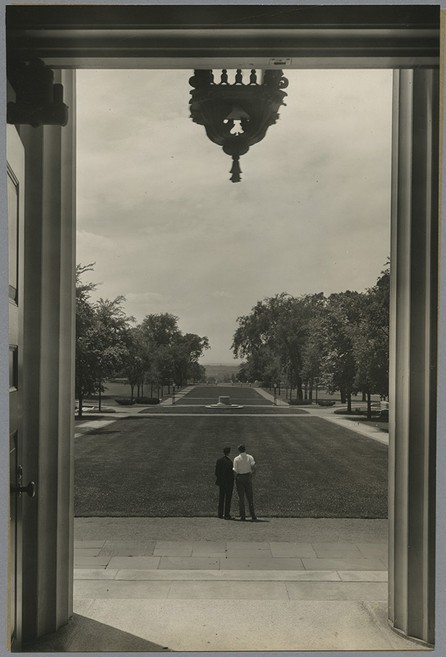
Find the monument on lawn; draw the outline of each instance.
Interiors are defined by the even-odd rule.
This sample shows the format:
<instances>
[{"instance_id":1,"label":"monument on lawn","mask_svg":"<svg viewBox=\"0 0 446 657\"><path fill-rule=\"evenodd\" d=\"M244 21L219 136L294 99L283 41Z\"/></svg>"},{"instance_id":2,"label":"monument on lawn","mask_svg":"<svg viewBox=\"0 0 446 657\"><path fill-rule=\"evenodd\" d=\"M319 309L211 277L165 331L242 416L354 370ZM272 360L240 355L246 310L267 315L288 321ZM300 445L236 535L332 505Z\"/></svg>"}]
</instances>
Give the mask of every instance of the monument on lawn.
<instances>
[{"instance_id":1,"label":"monument on lawn","mask_svg":"<svg viewBox=\"0 0 446 657\"><path fill-rule=\"evenodd\" d=\"M238 409L243 408L243 406L235 404L231 404L230 401L230 397L228 396L219 396L218 398L218 402L214 404L208 405L206 405L206 408L232 409Z\"/></svg>"}]
</instances>

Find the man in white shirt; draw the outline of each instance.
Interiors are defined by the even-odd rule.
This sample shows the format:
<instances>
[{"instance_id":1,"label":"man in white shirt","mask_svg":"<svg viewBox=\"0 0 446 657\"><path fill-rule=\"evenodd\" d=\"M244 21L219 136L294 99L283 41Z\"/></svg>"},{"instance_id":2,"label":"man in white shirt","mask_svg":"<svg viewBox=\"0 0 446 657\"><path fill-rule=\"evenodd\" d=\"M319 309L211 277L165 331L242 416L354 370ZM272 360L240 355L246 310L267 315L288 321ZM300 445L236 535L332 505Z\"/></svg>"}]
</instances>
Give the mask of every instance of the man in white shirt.
<instances>
[{"instance_id":1,"label":"man in white shirt","mask_svg":"<svg viewBox=\"0 0 446 657\"><path fill-rule=\"evenodd\" d=\"M239 453L238 457L234 457L233 468L237 491L239 499L240 520L246 521L245 510L245 494L248 501L249 509L252 522L257 520L254 509L253 499L252 476L255 471L256 466L254 458L246 452L245 444L238 447Z\"/></svg>"}]
</instances>

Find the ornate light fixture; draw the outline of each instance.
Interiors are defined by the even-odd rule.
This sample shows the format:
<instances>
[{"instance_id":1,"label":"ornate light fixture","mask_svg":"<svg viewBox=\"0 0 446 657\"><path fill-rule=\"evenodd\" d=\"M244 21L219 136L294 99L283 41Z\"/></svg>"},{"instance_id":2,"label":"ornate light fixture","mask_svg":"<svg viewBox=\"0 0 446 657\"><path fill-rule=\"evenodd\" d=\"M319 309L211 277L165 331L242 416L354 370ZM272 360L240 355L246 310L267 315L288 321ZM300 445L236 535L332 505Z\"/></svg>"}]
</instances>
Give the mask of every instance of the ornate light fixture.
<instances>
[{"instance_id":1,"label":"ornate light fixture","mask_svg":"<svg viewBox=\"0 0 446 657\"><path fill-rule=\"evenodd\" d=\"M232 157L233 163L230 172L232 182L239 182L241 173L239 158L248 152L249 148L263 139L269 126L274 125L279 117L278 111L281 106L286 104L282 101L287 94L283 91L288 85L288 81L283 75L283 70L265 70L259 84L255 70L251 70L248 83L244 84L242 69L237 69L234 83L229 83L227 70L223 68L219 82L214 82L213 70L195 70L188 83L194 88L191 92L190 107L191 117L194 122L205 127L206 133L210 140L223 148L224 152Z\"/></svg>"}]
</instances>

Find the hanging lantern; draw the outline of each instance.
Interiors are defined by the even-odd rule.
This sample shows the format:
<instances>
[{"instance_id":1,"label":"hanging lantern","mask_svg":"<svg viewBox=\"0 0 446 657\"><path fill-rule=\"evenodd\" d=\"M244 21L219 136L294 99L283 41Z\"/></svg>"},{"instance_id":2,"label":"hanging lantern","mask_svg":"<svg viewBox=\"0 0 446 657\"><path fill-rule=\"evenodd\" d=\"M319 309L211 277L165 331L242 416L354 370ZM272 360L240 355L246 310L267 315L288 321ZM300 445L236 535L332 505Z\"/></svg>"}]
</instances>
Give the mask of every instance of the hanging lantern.
<instances>
[{"instance_id":1,"label":"hanging lantern","mask_svg":"<svg viewBox=\"0 0 446 657\"><path fill-rule=\"evenodd\" d=\"M263 139L269 126L274 125L279 117L278 111L281 106L286 104L282 101L287 94L283 91L288 85L288 81L283 75L283 70L265 70L261 82L257 82L257 74L255 70L251 70L248 83L244 84L242 69L237 69L234 83L229 83L227 70L223 68L219 82L214 82L213 70L195 70L189 82L192 87L190 103L191 118L196 123L204 126L209 139L222 147L224 152L232 157L231 182L241 181L240 157L248 152L249 148Z\"/></svg>"}]
</instances>

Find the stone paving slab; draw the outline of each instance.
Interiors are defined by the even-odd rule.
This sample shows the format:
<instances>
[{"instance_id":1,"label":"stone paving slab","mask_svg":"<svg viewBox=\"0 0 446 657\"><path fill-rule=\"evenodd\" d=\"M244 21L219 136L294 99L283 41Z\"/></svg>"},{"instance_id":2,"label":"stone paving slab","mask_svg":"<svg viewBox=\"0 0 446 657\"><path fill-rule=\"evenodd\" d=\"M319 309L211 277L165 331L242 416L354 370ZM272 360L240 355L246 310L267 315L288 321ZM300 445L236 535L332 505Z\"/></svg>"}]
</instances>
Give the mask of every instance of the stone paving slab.
<instances>
[{"instance_id":1,"label":"stone paving slab","mask_svg":"<svg viewBox=\"0 0 446 657\"><path fill-rule=\"evenodd\" d=\"M194 542L192 550L192 556L205 556L224 555L226 552L226 542L222 541L202 541L200 542Z\"/></svg>"},{"instance_id":2,"label":"stone paving slab","mask_svg":"<svg viewBox=\"0 0 446 657\"><path fill-rule=\"evenodd\" d=\"M228 540L227 543L228 549L232 549L234 551L238 551L242 552L245 550L253 550L251 549L260 550L270 550L270 543L266 541L236 541Z\"/></svg>"},{"instance_id":3,"label":"stone paving slab","mask_svg":"<svg viewBox=\"0 0 446 657\"><path fill-rule=\"evenodd\" d=\"M156 542L155 541L133 542L124 542L107 540L101 550L100 556L152 556L153 554Z\"/></svg>"},{"instance_id":4,"label":"stone paving slab","mask_svg":"<svg viewBox=\"0 0 446 657\"><path fill-rule=\"evenodd\" d=\"M105 568L108 564L110 560L109 557L99 557L78 556L75 553L74 558L74 568L80 568L84 567L91 568L91 567L98 568L102 567Z\"/></svg>"},{"instance_id":5,"label":"stone paving slab","mask_svg":"<svg viewBox=\"0 0 446 657\"><path fill-rule=\"evenodd\" d=\"M76 554L77 558L84 557L97 557L100 555L102 548L98 547L94 548L92 547L90 548L80 547L76 548Z\"/></svg>"},{"instance_id":6,"label":"stone paving slab","mask_svg":"<svg viewBox=\"0 0 446 657\"><path fill-rule=\"evenodd\" d=\"M381 559L373 558L347 558L343 559L329 558L325 558L311 559L303 558L303 564L306 569L313 570L321 569L326 570L386 570L386 566Z\"/></svg>"},{"instance_id":7,"label":"stone paving slab","mask_svg":"<svg viewBox=\"0 0 446 657\"><path fill-rule=\"evenodd\" d=\"M73 594L75 598L100 599L114 598L127 599L163 599L167 598L172 583L168 581L135 581L111 580L107 581L101 580L76 580L74 583Z\"/></svg>"},{"instance_id":8,"label":"stone paving slab","mask_svg":"<svg viewBox=\"0 0 446 657\"><path fill-rule=\"evenodd\" d=\"M119 571L115 569L103 568L104 569L81 568L74 568L74 580L80 580L87 579L91 580L114 579Z\"/></svg>"},{"instance_id":9,"label":"stone paving slab","mask_svg":"<svg viewBox=\"0 0 446 657\"><path fill-rule=\"evenodd\" d=\"M387 601L388 592L386 583L378 582L287 582L286 586L290 599L327 601L330 600L352 600L365 601L374 600Z\"/></svg>"},{"instance_id":10,"label":"stone paving slab","mask_svg":"<svg viewBox=\"0 0 446 657\"><path fill-rule=\"evenodd\" d=\"M126 570L111 571L116 579L133 580L160 580L183 581L297 581L341 581L341 577L336 571L280 570L204 570L171 570L167 569L147 570ZM101 573L101 571L86 571L75 571L75 579L94 579L94 574L89 578L88 573ZM368 571L372 573L371 581L376 580L372 571ZM367 581L367 570L364 574L364 580Z\"/></svg>"},{"instance_id":11,"label":"stone paving slab","mask_svg":"<svg viewBox=\"0 0 446 657\"><path fill-rule=\"evenodd\" d=\"M138 580L160 580L199 581L214 580L251 581L255 580L268 581L353 581L388 582L388 573L384 570L378 571L366 570L362 571L286 570L208 570L204 569L200 570L139 569L120 569L120 570L105 568L100 569L76 568L74 572L74 579L115 579Z\"/></svg>"},{"instance_id":12,"label":"stone paving slab","mask_svg":"<svg viewBox=\"0 0 446 657\"><path fill-rule=\"evenodd\" d=\"M154 556L162 556L185 557L192 557L192 545L184 544L179 541L176 545L173 541L171 546L159 547L157 542L154 552Z\"/></svg>"},{"instance_id":13,"label":"stone paving slab","mask_svg":"<svg viewBox=\"0 0 446 657\"><path fill-rule=\"evenodd\" d=\"M106 541L105 540L101 540L97 539L99 540L75 540L74 543L74 548L102 548L104 545Z\"/></svg>"},{"instance_id":14,"label":"stone paving slab","mask_svg":"<svg viewBox=\"0 0 446 657\"><path fill-rule=\"evenodd\" d=\"M251 541L159 541L122 543L107 540L102 548L84 547L79 546L75 547L75 557L80 558L100 557L100 559L112 557L163 556L193 556L226 555L230 557L241 556L253 557L258 556L279 558L290 557L313 558L334 558L379 559L385 561L388 557L388 550L386 542L382 544L324 543L269 542Z\"/></svg>"},{"instance_id":15,"label":"stone paving slab","mask_svg":"<svg viewBox=\"0 0 446 657\"><path fill-rule=\"evenodd\" d=\"M155 549L162 550L168 550L177 548L180 546L188 550L192 551L194 543L193 541L184 541L180 540L176 541L172 540L157 540L155 544Z\"/></svg>"},{"instance_id":16,"label":"stone paving slab","mask_svg":"<svg viewBox=\"0 0 446 657\"><path fill-rule=\"evenodd\" d=\"M339 570L337 572L341 580L346 581L373 581L388 582L388 574L387 570L376 570L378 571L368 570L357 571L353 570Z\"/></svg>"},{"instance_id":17,"label":"stone paving slab","mask_svg":"<svg viewBox=\"0 0 446 657\"><path fill-rule=\"evenodd\" d=\"M99 556L104 557L149 557L153 556L155 541L153 541L153 546L144 544L134 545L131 544L127 545L106 545L102 548Z\"/></svg>"},{"instance_id":18,"label":"stone paving slab","mask_svg":"<svg viewBox=\"0 0 446 657\"><path fill-rule=\"evenodd\" d=\"M169 599L186 599L190 600L197 599L202 599L216 600L223 599L236 601L241 600L270 600L289 599L285 582L265 581L238 582L236 581L226 582L228 581L198 582L195 581L181 582L176 581L171 583L171 587L168 596Z\"/></svg>"},{"instance_id":19,"label":"stone paving slab","mask_svg":"<svg viewBox=\"0 0 446 657\"><path fill-rule=\"evenodd\" d=\"M124 557L113 557L109 560L108 567L111 569L120 569L124 568L143 569L147 569L158 568L160 561L160 556L148 556L128 557L122 556Z\"/></svg>"},{"instance_id":20,"label":"stone paving slab","mask_svg":"<svg viewBox=\"0 0 446 657\"><path fill-rule=\"evenodd\" d=\"M159 567L161 569L185 569L189 570L198 569L220 569L220 558L202 557L161 557Z\"/></svg>"},{"instance_id":21,"label":"stone paving slab","mask_svg":"<svg viewBox=\"0 0 446 657\"><path fill-rule=\"evenodd\" d=\"M295 558L252 557L254 558L238 557L231 557L229 558L220 560L220 568L227 570L233 569L234 570L302 570L304 567L301 559Z\"/></svg>"},{"instance_id":22,"label":"stone paving slab","mask_svg":"<svg viewBox=\"0 0 446 657\"><path fill-rule=\"evenodd\" d=\"M395 634L387 625L387 521L304 519L269 519L264 523L225 523L215 518L139 518L121 519L75 519L77 567L75 571L75 612L173 650L195 651L250 650L419 650L419 646ZM245 622L240 625L240 608ZM99 556L90 556L99 549Z\"/></svg>"},{"instance_id":23,"label":"stone paving slab","mask_svg":"<svg viewBox=\"0 0 446 657\"><path fill-rule=\"evenodd\" d=\"M308 651L339 650L351 651L370 650L422 650L421 646L399 636L390 629L387 622L387 602L381 602L286 600L244 600L242 604L244 622L240 623L240 607L225 600L214 600L210 605L208 600L116 599L92 600L88 608L88 617L102 623L176 651L261 651L282 650L291 651L304 650ZM78 611L78 602L86 609L89 600L75 599L74 612Z\"/></svg>"},{"instance_id":24,"label":"stone paving slab","mask_svg":"<svg viewBox=\"0 0 446 657\"><path fill-rule=\"evenodd\" d=\"M237 545L231 542L227 542L227 557L237 557L241 556L246 557L268 557L272 558L272 554L269 543L258 543L254 542L250 544L241 544Z\"/></svg>"},{"instance_id":25,"label":"stone paving slab","mask_svg":"<svg viewBox=\"0 0 446 657\"><path fill-rule=\"evenodd\" d=\"M364 557L355 545L322 548L317 544L302 546L295 544L277 543L273 545L265 542L254 543L232 542L203 542L191 543L157 542L152 554L146 555L142 546L124 550L126 556L112 556L115 552L113 546L108 546L109 556L104 556L95 548L76 548L74 558L76 568L105 568L117 570L126 569L138 570L165 569L181 569L194 570L198 569L269 570L328 570L343 571L386 570L386 556ZM301 553L301 557L284 555ZM149 553L153 549L149 545ZM309 554L318 556L303 556Z\"/></svg>"},{"instance_id":26,"label":"stone paving slab","mask_svg":"<svg viewBox=\"0 0 446 657\"><path fill-rule=\"evenodd\" d=\"M356 545L352 543L313 543L312 546L318 558L348 558L352 557L361 558L364 556Z\"/></svg>"},{"instance_id":27,"label":"stone paving slab","mask_svg":"<svg viewBox=\"0 0 446 657\"><path fill-rule=\"evenodd\" d=\"M355 544L364 556L371 557L388 558L388 547L387 542L383 543L369 543L359 542Z\"/></svg>"},{"instance_id":28,"label":"stone paving slab","mask_svg":"<svg viewBox=\"0 0 446 657\"><path fill-rule=\"evenodd\" d=\"M271 556L279 558L286 557L305 557L309 558L313 557L316 558L316 553L311 543L279 542L270 542Z\"/></svg>"}]
</instances>

